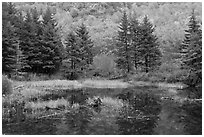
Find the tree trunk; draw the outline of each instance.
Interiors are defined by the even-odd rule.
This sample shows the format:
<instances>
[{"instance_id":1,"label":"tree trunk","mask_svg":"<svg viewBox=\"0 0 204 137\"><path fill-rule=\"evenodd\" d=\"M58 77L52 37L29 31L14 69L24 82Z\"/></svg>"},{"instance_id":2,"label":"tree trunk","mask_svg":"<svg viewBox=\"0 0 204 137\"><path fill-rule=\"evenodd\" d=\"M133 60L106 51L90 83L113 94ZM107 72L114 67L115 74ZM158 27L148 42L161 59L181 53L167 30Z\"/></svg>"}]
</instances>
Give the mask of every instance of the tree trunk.
<instances>
[{"instance_id":1,"label":"tree trunk","mask_svg":"<svg viewBox=\"0 0 204 137\"><path fill-rule=\"evenodd\" d=\"M137 55L135 53L135 68L137 71L137 64L136 57Z\"/></svg>"},{"instance_id":2,"label":"tree trunk","mask_svg":"<svg viewBox=\"0 0 204 137\"><path fill-rule=\"evenodd\" d=\"M145 70L147 74L149 70L148 69L148 64L147 57L145 57Z\"/></svg>"}]
</instances>

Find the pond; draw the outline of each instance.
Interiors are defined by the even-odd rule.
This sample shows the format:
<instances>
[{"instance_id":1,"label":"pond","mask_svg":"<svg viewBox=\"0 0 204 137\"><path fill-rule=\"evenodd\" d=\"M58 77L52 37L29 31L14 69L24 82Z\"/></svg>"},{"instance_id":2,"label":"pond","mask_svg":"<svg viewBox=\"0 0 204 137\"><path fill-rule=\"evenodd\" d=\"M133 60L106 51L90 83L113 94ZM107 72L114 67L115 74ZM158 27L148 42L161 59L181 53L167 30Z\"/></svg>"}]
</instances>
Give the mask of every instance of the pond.
<instances>
[{"instance_id":1,"label":"pond","mask_svg":"<svg viewBox=\"0 0 204 137\"><path fill-rule=\"evenodd\" d=\"M59 106L54 108L46 107L39 110L39 111L48 116L40 117L28 117L23 121L19 123L13 123L3 122L3 134L18 134L35 135L46 135L50 134L59 135L177 135L202 134L202 106L201 102L193 101L186 101L187 94L186 90L165 89L149 86L143 87L134 87L122 89L123 88L113 89L103 89L89 88L70 90L50 91L50 94L47 94L33 101L33 102L55 100L63 99L67 100L69 105Z\"/></svg>"}]
</instances>

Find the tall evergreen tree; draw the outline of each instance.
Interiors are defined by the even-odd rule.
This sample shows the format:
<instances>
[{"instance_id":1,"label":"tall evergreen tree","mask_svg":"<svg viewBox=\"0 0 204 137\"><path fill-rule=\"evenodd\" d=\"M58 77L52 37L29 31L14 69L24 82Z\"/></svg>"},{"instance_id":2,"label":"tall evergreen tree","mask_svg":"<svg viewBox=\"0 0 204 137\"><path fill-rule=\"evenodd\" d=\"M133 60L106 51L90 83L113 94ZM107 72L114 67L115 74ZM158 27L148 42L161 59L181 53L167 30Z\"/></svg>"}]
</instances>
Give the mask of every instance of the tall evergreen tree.
<instances>
[{"instance_id":1,"label":"tall evergreen tree","mask_svg":"<svg viewBox=\"0 0 204 137\"><path fill-rule=\"evenodd\" d=\"M139 47L140 43L141 35L140 25L137 19L135 18L131 18L130 21L131 38L131 45L132 49L131 52L132 50L131 56L132 54L132 60L134 64L136 70L137 70L141 62L140 61L141 56L139 51L140 45Z\"/></svg>"},{"instance_id":2,"label":"tall evergreen tree","mask_svg":"<svg viewBox=\"0 0 204 137\"><path fill-rule=\"evenodd\" d=\"M161 62L160 63L161 53L159 48L159 44L157 43L157 39L156 35L153 34L154 30L154 29L153 25L152 25L146 15L143 20L142 24L140 28L141 28L141 35L139 51L142 58L143 64L146 72L150 72L149 71L154 69L159 66Z\"/></svg>"},{"instance_id":3,"label":"tall evergreen tree","mask_svg":"<svg viewBox=\"0 0 204 137\"><path fill-rule=\"evenodd\" d=\"M17 15L17 11L14 4L13 3L9 3L3 2L2 5L2 42L2 69L3 73L6 73L10 75L15 69L16 60L15 59L16 51L16 47L18 44L18 37L16 31L15 21L17 18L16 13Z\"/></svg>"},{"instance_id":4,"label":"tall evergreen tree","mask_svg":"<svg viewBox=\"0 0 204 137\"><path fill-rule=\"evenodd\" d=\"M81 59L83 63L82 63L83 65L92 64L93 60L93 55L94 57L92 49L93 48L93 44L92 40L91 40L88 32L85 25L82 23L81 27L80 25L76 32L77 36L78 42L77 42L79 47Z\"/></svg>"},{"instance_id":5,"label":"tall evergreen tree","mask_svg":"<svg viewBox=\"0 0 204 137\"><path fill-rule=\"evenodd\" d=\"M117 60L116 62L118 67L121 69L125 70L126 72L130 72L131 68L131 53L130 36L130 31L129 24L126 12L125 13L124 11L123 16L121 20L121 23L119 27L120 30L118 32L119 36L118 34L118 41L116 45L117 47Z\"/></svg>"},{"instance_id":6,"label":"tall evergreen tree","mask_svg":"<svg viewBox=\"0 0 204 137\"><path fill-rule=\"evenodd\" d=\"M190 70L190 74L188 78L188 80L190 80L189 84L195 85L199 83L201 83L202 77L202 31L198 22L196 19L195 14L193 9L190 19L189 24L189 26L188 24L189 29L185 30L185 38L181 46L182 60L183 68Z\"/></svg>"},{"instance_id":7,"label":"tall evergreen tree","mask_svg":"<svg viewBox=\"0 0 204 137\"><path fill-rule=\"evenodd\" d=\"M80 49L77 43L77 39L76 35L72 32L68 34L65 40L66 50L67 54L65 55L67 55L65 59L66 59L66 60L69 65L67 65L66 72L64 72L69 74L66 74L68 79L72 79L71 80L75 79L77 74L81 69L80 66L81 68L81 54Z\"/></svg>"},{"instance_id":8,"label":"tall evergreen tree","mask_svg":"<svg viewBox=\"0 0 204 137\"><path fill-rule=\"evenodd\" d=\"M41 39L39 42L39 43L41 46L41 54L42 68L44 73L51 74L59 69L62 59L61 51L63 48L61 41L61 40L58 34L58 30L56 27L56 22L53 18L52 14L49 7L48 7L43 18L44 19L43 26L43 34L41 35Z\"/></svg>"},{"instance_id":9,"label":"tall evergreen tree","mask_svg":"<svg viewBox=\"0 0 204 137\"><path fill-rule=\"evenodd\" d=\"M10 24L10 22L8 22L6 26L3 26L2 37L2 69L3 73L5 73L10 75L11 73L15 71L16 60L15 56L16 58L16 48L18 43L18 39L15 31L15 27Z\"/></svg>"},{"instance_id":10,"label":"tall evergreen tree","mask_svg":"<svg viewBox=\"0 0 204 137\"><path fill-rule=\"evenodd\" d=\"M36 22L34 22L31 14L28 10L25 17L25 18L21 20L19 32L20 40L20 49L22 50L22 54L24 54L26 56L27 64L31 67L25 71L36 72L37 72L42 69L40 68L42 64L40 54L41 45L38 44L38 40L39 38L36 30L37 30L36 26L37 28Z\"/></svg>"},{"instance_id":11,"label":"tall evergreen tree","mask_svg":"<svg viewBox=\"0 0 204 137\"><path fill-rule=\"evenodd\" d=\"M58 70L62 59L60 50L61 51L63 47L61 41L61 40L58 34L58 30L56 28L56 22L53 18L50 9L48 8L43 16L39 15L36 9L32 9L32 10L27 12L26 19L22 22L21 37L21 46L23 53L27 58L28 66L29 64L31 69L27 70L35 73L45 73L50 75ZM39 17L44 18L40 21L39 22Z\"/></svg>"}]
</instances>

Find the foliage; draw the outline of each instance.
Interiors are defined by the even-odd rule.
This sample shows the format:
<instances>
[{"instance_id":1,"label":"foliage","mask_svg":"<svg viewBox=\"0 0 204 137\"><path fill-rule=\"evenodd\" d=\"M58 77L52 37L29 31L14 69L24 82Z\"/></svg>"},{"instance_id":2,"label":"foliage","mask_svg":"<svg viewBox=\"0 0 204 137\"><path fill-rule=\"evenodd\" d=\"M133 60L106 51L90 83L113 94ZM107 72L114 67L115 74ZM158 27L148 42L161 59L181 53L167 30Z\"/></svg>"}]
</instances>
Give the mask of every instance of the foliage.
<instances>
[{"instance_id":1,"label":"foliage","mask_svg":"<svg viewBox=\"0 0 204 137\"><path fill-rule=\"evenodd\" d=\"M16 59L15 61L16 51L16 47L18 44L18 37L16 32L17 32L15 21L17 19L15 5L11 3L6 3L4 2L2 3L3 7L2 11L3 9L2 18L3 19L2 26L2 67L3 73L8 73L6 74L12 73L15 69Z\"/></svg>"},{"instance_id":2,"label":"foliage","mask_svg":"<svg viewBox=\"0 0 204 137\"><path fill-rule=\"evenodd\" d=\"M67 54L66 52L66 56L65 60L66 58L65 70L66 68L65 72L67 75L66 74L67 79L76 79L78 74L77 74L81 68L80 69L81 65L81 59L80 55L81 53L79 49L79 45L77 43L77 39L76 35L72 32L68 34L66 39L65 40L66 50Z\"/></svg>"},{"instance_id":3,"label":"foliage","mask_svg":"<svg viewBox=\"0 0 204 137\"><path fill-rule=\"evenodd\" d=\"M109 76L114 73L115 69L115 65L116 65L114 61L113 57L106 55L100 55L95 57L94 58L93 65L96 72L97 72L102 76L106 77Z\"/></svg>"},{"instance_id":4,"label":"foliage","mask_svg":"<svg viewBox=\"0 0 204 137\"><path fill-rule=\"evenodd\" d=\"M78 76L81 74L86 75L86 70L87 72L89 68L93 61L93 50L92 52L93 43L91 40L88 32L85 25L82 23L78 28L76 31L76 33L74 32L70 32L65 39L66 52L66 56L62 68L65 73L65 77L68 79L78 79Z\"/></svg>"},{"instance_id":5,"label":"foliage","mask_svg":"<svg viewBox=\"0 0 204 137\"><path fill-rule=\"evenodd\" d=\"M159 79L173 82L183 80L187 69L190 69L189 77L185 82L191 84L201 83L201 38L201 30L198 23L202 21L202 4L198 3L187 3L183 2L179 3L142 3L122 3L118 2L114 3L105 2L93 3L76 3L72 2L64 3L40 3L36 2L28 3L8 3L4 2L2 6L2 65L3 73L13 75L13 73L20 75L21 72L42 73L52 75L59 71L65 46L64 42L67 34L73 31L78 31L84 27L88 33L93 45L91 46L92 54L91 59L96 55L105 54L112 56L119 48L122 55L114 54L114 58L120 56L116 62L123 70L118 71L128 72L128 68L132 71L137 71L139 72L144 70L150 72L158 67L159 64L164 65L168 64L171 69L171 63L177 68L170 71L158 73L152 79ZM118 25L124 17L124 8L126 13L127 22L132 39L128 40L128 46L129 50L127 56L131 59L126 59L124 47L118 39L118 33L122 24ZM147 22L149 22L149 30L153 30L148 41L158 44L150 44L144 36L147 31L144 26L144 15L148 16ZM194 9L195 22L192 16L189 23L187 19L191 9ZM185 52L189 51L187 55L186 53L179 54L179 47L185 49L185 45L189 45ZM195 34L191 33L189 28L195 27L199 27ZM180 65L181 65L180 58L182 54L183 58L183 67L188 67L181 70ZM82 72L81 67L75 71L82 77ZM92 64L82 66L88 69ZM197 25L187 26L192 24L197 21ZM17 55L19 58L19 63L16 59ZM181 41L185 38L183 45ZM79 37L76 42L79 44ZM80 64L87 64L80 61ZM152 58L149 62L147 58ZM161 57L159 52L162 52ZM140 46L142 42L144 45Z\"/></svg>"},{"instance_id":6,"label":"foliage","mask_svg":"<svg viewBox=\"0 0 204 137\"><path fill-rule=\"evenodd\" d=\"M61 60L61 55L60 51L62 47L62 45L59 37L57 33L56 24L54 20L52 19L52 15L50 9L48 8L44 14L42 19L42 15L39 15L39 14L36 8L27 11L25 16L23 17L21 13L18 17L17 31L17 33L19 37L19 47L17 47L16 51L18 54L17 56L21 57L20 62L16 65L22 64L24 68L23 69L24 71L37 73L41 73L52 74L59 69L60 64ZM40 16L42 20L39 20Z\"/></svg>"},{"instance_id":7,"label":"foliage","mask_svg":"<svg viewBox=\"0 0 204 137\"><path fill-rule=\"evenodd\" d=\"M125 11L121 20L121 23L119 27L120 29L118 33L118 37L117 50L116 55L117 53L117 60L116 62L118 67L125 70L128 74L130 72L131 68L130 52L131 50L130 43L129 39L130 41L130 31L129 24L126 12Z\"/></svg>"},{"instance_id":8,"label":"foliage","mask_svg":"<svg viewBox=\"0 0 204 137\"><path fill-rule=\"evenodd\" d=\"M3 25L2 43L2 66L3 72L8 73L10 73L14 71L15 70L16 58L15 59L16 55L16 48L18 44L18 40L17 40L15 31L13 26L8 22L7 26L6 27Z\"/></svg>"},{"instance_id":9,"label":"foliage","mask_svg":"<svg viewBox=\"0 0 204 137\"><path fill-rule=\"evenodd\" d=\"M22 52L20 48L19 49L19 45L17 45L16 50L16 61L14 75L11 77L14 78L17 80L23 80L25 78L26 74L26 70L30 68L30 67L27 63L26 56L22 54Z\"/></svg>"},{"instance_id":10,"label":"foliage","mask_svg":"<svg viewBox=\"0 0 204 137\"><path fill-rule=\"evenodd\" d=\"M43 33L41 39L40 43L42 47L41 51L42 55L41 54L41 59L43 63L43 64L42 68L44 73L48 74L52 74L57 71L59 70L59 65L60 67L62 59L62 55L61 51L63 48L62 43L58 34L57 33L58 30L56 28L56 21L53 19L52 14L49 8L48 8L45 13L44 17L43 28Z\"/></svg>"},{"instance_id":11,"label":"foliage","mask_svg":"<svg viewBox=\"0 0 204 137\"><path fill-rule=\"evenodd\" d=\"M93 60L93 55L94 57L92 49L93 47L93 43L91 39L90 38L89 33L85 25L84 24L83 22L76 31L78 43L79 48L81 53L80 54L82 62L83 60L85 64L82 64L86 66L88 64L92 64Z\"/></svg>"},{"instance_id":12,"label":"foliage","mask_svg":"<svg viewBox=\"0 0 204 137\"><path fill-rule=\"evenodd\" d=\"M189 26L188 24L189 29L184 32L186 32L185 37L185 38L182 45L181 46L182 59L183 67L189 69L190 71L189 77L187 79L187 83L191 85L198 85L196 84L203 82L201 81L202 79L202 31L200 28L200 26L196 20L195 14L193 9L189 22Z\"/></svg>"},{"instance_id":13,"label":"foliage","mask_svg":"<svg viewBox=\"0 0 204 137\"><path fill-rule=\"evenodd\" d=\"M131 40L132 44L131 42L132 50L132 60L134 64L135 69L137 70L141 62L141 54L139 50L140 50L141 36L142 38L141 33L139 21L135 18L133 16L130 20L130 24L131 38L132 42Z\"/></svg>"},{"instance_id":14,"label":"foliage","mask_svg":"<svg viewBox=\"0 0 204 137\"><path fill-rule=\"evenodd\" d=\"M153 70L158 67L161 63L160 61L161 55L160 49L159 48L159 44L157 43L157 39L156 35L153 34L154 30L153 26L152 25L149 21L147 17L148 16L145 16L142 23L141 27L141 31L142 35L140 39L141 41L139 49L140 54L142 58L142 61L145 67L145 71L148 72L151 70Z\"/></svg>"},{"instance_id":15,"label":"foliage","mask_svg":"<svg viewBox=\"0 0 204 137\"><path fill-rule=\"evenodd\" d=\"M12 83L10 79L8 79L8 77L3 75L2 78L2 94L7 95L11 94L13 91Z\"/></svg>"},{"instance_id":16,"label":"foliage","mask_svg":"<svg viewBox=\"0 0 204 137\"><path fill-rule=\"evenodd\" d=\"M121 31L119 31L119 35L118 37L120 42L117 44L118 49L116 53L118 57L117 62L119 68L122 68L119 66L127 67L122 69L126 70L126 72L130 72L131 68L134 62L134 68L138 69L138 67L143 68L143 66L146 73L147 73L152 70L155 70L161 63L160 59L161 57L161 53L159 48L159 44L157 43L157 39L156 35L153 34L154 30L153 26L150 22L146 15L143 20L139 25L139 21L135 19L127 20L127 16L125 12L124 15L122 19L122 23L120 27Z\"/></svg>"}]
</instances>

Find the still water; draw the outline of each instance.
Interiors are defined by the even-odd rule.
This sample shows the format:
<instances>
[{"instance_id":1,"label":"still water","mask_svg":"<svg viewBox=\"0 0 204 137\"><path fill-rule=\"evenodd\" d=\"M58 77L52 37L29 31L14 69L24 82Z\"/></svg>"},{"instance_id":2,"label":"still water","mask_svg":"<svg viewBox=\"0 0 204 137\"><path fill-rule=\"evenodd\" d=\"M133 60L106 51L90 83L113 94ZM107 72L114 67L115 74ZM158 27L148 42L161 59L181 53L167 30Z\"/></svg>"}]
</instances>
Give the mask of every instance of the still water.
<instances>
[{"instance_id":1,"label":"still water","mask_svg":"<svg viewBox=\"0 0 204 137\"><path fill-rule=\"evenodd\" d=\"M184 99L189 96L187 90L166 89L144 86L146 87L134 87L123 89L98 89L88 88L80 90L64 90L60 92L62 94L53 94L42 96L40 100L56 100L63 97L69 101L70 107L68 108L62 107L58 109L51 110L47 109L41 110L47 113L57 113L59 114L39 119L28 119L19 124L11 124L3 123L3 134L16 134L39 135L46 135L51 134L60 135L154 135L177 135L202 134L202 103L194 101L189 102Z\"/></svg>"}]
</instances>

